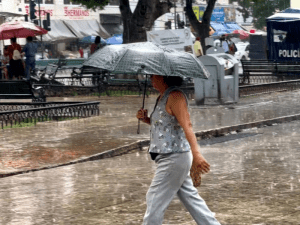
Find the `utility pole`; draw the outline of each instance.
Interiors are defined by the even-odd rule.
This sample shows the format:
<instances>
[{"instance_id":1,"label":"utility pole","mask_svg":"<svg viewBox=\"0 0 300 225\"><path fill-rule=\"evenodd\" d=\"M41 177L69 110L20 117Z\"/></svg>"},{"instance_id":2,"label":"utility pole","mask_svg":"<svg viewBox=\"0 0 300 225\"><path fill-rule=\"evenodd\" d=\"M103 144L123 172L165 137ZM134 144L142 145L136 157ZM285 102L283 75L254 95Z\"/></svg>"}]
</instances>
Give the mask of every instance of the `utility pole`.
<instances>
[{"instance_id":1,"label":"utility pole","mask_svg":"<svg viewBox=\"0 0 300 225\"><path fill-rule=\"evenodd\" d=\"M40 4L40 0L38 0L39 14L40 27L42 27L41 16ZM44 58L43 55L44 56L43 41L43 37L41 34L41 40L42 52L42 59L44 59Z\"/></svg>"},{"instance_id":2,"label":"utility pole","mask_svg":"<svg viewBox=\"0 0 300 225\"><path fill-rule=\"evenodd\" d=\"M177 25L176 20L177 20L176 13L176 0L174 0L174 6L175 10L174 21L175 29L177 29L176 23Z\"/></svg>"}]
</instances>

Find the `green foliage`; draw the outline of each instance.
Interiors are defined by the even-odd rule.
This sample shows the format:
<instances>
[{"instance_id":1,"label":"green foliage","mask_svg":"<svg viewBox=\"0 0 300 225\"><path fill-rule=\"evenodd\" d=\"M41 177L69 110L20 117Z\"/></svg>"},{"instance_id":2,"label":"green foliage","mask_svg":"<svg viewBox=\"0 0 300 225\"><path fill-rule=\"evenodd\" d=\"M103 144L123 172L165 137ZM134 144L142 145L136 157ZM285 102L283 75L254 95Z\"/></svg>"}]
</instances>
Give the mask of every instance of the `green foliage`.
<instances>
[{"instance_id":1,"label":"green foliage","mask_svg":"<svg viewBox=\"0 0 300 225\"><path fill-rule=\"evenodd\" d=\"M51 121L64 121L68 120L79 119L79 117L61 117L56 119L52 119L45 115L42 121L41 117L40 120L36 119L28 119L28 118L24 120L25 121L18 123L20 122L13 121L12 126L10 121L9 123L8 121L7 127L4 123L3 129L18 128L26 127L30 127L35 126L37 122L39 122L44 121L42 122ZM0 128L1 130L1 126Z\"/></svg>"},{"instance_id":2,"label":"green foliage","mask_svg":"<svg viewBox=\"0 0 300 225\"><path fill-rule=\"evenodd\" d=\"M237 10L242 13L245 22L245 20L251 15L251 11L252 13L254 25L257 29L261 29L265 27L266 25L266 18L272 15L277 11L280 11L289 7L290 7L290 0L230 0L230 3L236 2L243 8Z\"/></svg>"},{"instance_id":3,"label":"green foliage","mask_svg":"<svg viewBox=\"0 0 300 225\"><path fill-rule=\"evenodd\" d=\"M266 25L266 19L270 16L277 12L275 11L280 11L289 7L290 7L290 0L253 0L254 4L253 5L253 15L254 21L253 21L256 28L261 29L265 27Z\"/></svg>"},{"instance_id":4,"label":"green foliage","mask_svg":"<svg viewBox=\"0 0 300 225\"><path fill-rule=\"evenodd\" d=\"M245 23L246 21L246 19L249 18L249 17L251 13L251 4L252 0L231 0L229 1L232 5L233 2L237 2L239 6L243 7L241 8L237 8L237 9L241 14L242 12L242 15Z\"/></svg>"},{"instance_id":5,"label":"green foliage","mask_svg":"<svg viewBox=\"0 0 300 225\"><path fill-rule=\"evenodd\" d=\"M80 4L84 6L88 9L91 9L95 11L97 9L101 9L101 11L104 7L105 6L109 3L109 0L71 0L71 2L78 4Z\"/></svg>"}]
</instances>

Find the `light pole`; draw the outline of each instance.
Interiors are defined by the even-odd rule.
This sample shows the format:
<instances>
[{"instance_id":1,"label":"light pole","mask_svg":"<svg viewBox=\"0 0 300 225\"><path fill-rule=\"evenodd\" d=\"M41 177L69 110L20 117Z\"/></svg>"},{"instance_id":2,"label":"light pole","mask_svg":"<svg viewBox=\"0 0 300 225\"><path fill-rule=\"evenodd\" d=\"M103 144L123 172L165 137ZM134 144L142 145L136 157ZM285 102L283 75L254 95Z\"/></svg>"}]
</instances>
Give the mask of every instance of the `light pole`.
<instances>
[{"instance_id":1,"label":"light pole","mask_svg":"<svg viewBox=\"0 0 300 225\"><path fill-rule=\"evenodd\" d=\"M42 27L41 18L40 2L42 0L36 0L38 1L39 13L39 18L40 24L39 22L40 26L41 27ZM43 55L44 57L44 51L43 46L44 48L43 43L43 37L41 34L41 39L42 53L42 59L44 59Z\"/></svg>"},{"instance_id":2,"label":"light pole","mask_svg":"<svg viewBox=\"0 0 300 225\"><path fill-rule=\"evenodd\" d=\"M175 10L174 21L175 29L177 29L176 22L177 18L176 17L176 0L174 0L174 6Z\"/></svg>"}]
</instances>

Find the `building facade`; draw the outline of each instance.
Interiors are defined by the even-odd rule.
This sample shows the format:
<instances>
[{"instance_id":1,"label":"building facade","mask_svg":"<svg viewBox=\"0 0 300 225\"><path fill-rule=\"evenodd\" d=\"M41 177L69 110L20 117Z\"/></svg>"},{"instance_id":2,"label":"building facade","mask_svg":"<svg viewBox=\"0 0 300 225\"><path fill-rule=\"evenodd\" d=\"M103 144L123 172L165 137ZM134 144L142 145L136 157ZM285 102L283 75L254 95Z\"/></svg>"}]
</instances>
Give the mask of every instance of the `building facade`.
<instances>
[{"instance_id":1,"label":"building facade","mask_svg":"<svg viewBox=\"0 0 300 225\"><path fill-rule=\"evenodd\" d=\"M291 8L296 8L300 9L300 1L298 0L291 0L290 3Z\"/></svg>"}]
</instances>

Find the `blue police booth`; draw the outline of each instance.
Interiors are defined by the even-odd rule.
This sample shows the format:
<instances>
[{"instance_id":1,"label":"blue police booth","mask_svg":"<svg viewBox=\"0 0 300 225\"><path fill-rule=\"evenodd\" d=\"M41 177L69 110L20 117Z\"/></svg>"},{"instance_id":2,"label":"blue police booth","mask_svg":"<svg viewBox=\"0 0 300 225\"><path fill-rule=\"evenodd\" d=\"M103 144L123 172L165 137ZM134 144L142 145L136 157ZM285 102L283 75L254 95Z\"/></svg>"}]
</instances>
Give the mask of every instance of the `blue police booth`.
<instances>
[{"instance_id":1,"label":"blue police booth","mask_svg":"<svg viewBox=\"0 0 300 225\"><path fill-rule=\"evenodd\" d=\"M289 8L268 18L267 19L267 34L269 55L268 60L285 61L300 61L300 9L295 9Z\"/></svg>"}]
</instances>

